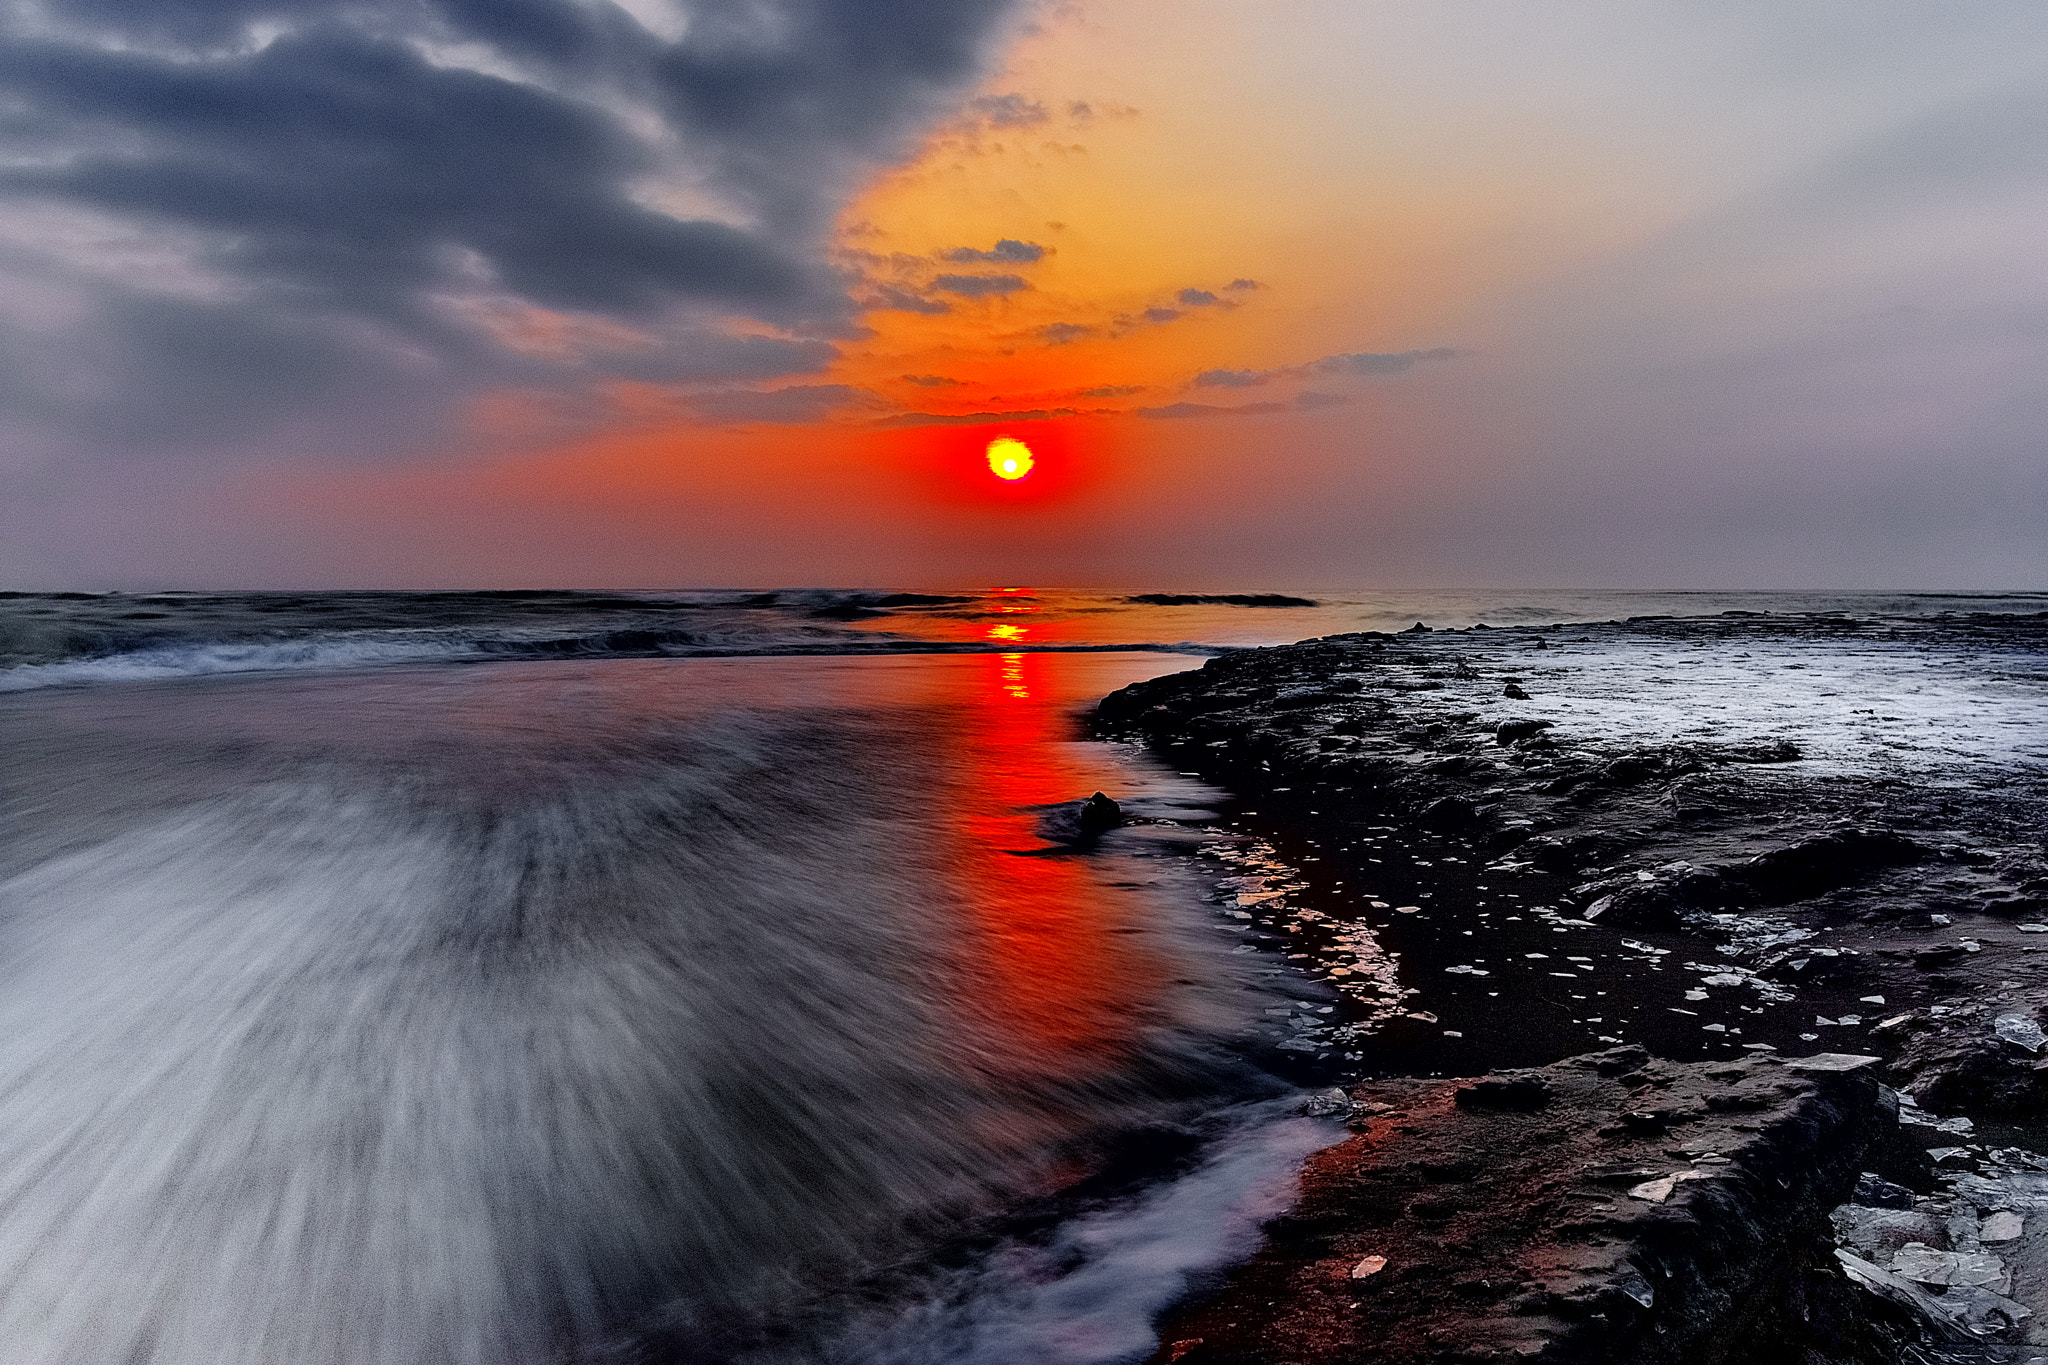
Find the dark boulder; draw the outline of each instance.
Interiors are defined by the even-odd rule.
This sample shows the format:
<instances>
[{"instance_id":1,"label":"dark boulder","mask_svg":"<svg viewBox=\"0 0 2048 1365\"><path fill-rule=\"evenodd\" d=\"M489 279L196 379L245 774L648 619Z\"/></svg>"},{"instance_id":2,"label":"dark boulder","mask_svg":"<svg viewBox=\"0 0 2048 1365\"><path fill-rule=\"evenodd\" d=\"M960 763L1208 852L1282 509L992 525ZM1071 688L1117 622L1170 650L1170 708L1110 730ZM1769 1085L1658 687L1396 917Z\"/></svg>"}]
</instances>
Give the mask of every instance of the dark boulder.
<instances>
[{"instance_id":1,"label":"dark boulder","mask_svg":"<svg viewBox=\"0 0 2048 1365\"><path fill-rule=\"evenodd\" d=\"M1554 728L1556 722L1540 719L1513 719L1500 722L1495 728L1496 742L1502 745L1511 745L1528 739L1547 729Z\"/></svg>"},{"instance_id":2,"label":"dark boulder","mask_svg":"<svg viewBox=\"0 0 2048 1365\"><path fill-rule=\"evenodd\" d=\"M1890 1065L1891 1081L1901 1089L1910 1089L1922 1107L1932 1112L2019 1116L2048 1113L2048 1072L2034 1050L2000 1036L1997 1022L1989 1018L1933 1021L1915 1017L1904 1030L1910 1035Z\"/></svg>"},{"instance_id":3,"label":"dark boulder","mask_svg":"<svg viewBox=\"0 0 2048 1365\"><path fill-rule=\"evenodd\" d=\"M1829 832L1757 855L1742 870L1745 880L1766 896L1793 899L1847 886L1885 868L1919 863L1932 856L1930 849L1903 835L1883 829L1848 828Z\"/></svg>"},{"instance_id":4,"label":"dark boulder","mask_svg":"<svg viewBox=\"0 0 2048 1365\"><path fill-rule=\"evenodd\" d=\"M1078 823L1083 832L1096 833L1119 827L1124 823L1124 816L1119 803L1098 791L1081 804L1078 816Z\"/></svg>"}]
</instances>

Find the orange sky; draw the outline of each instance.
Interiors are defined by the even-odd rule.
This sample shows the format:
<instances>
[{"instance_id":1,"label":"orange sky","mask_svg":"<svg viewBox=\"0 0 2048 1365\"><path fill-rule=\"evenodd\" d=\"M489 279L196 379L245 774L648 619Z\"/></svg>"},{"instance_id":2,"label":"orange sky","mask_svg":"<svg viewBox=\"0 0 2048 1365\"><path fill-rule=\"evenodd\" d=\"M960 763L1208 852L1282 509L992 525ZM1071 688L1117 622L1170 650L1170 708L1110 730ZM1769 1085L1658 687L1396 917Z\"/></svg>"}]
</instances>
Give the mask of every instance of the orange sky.
<instances>
[{"instance_id":1,"label":"orange sky","mask_svg":"<svg viewBox=\"0 0 2048 1365\"><path fill-rule=\"evenodd\" d=\"M1203 370L1286 371L1331 355L1472 347L1471 307L1511 279L1552 267L1568 235L1531 214L1534 199L1573 223L1616 200L1557 152L1513 171L1512 147L1454 164L1397 141L1379 147L1329 118L1369 125L1372 103L1291 87L1289 50L1238 67L1218 62L1257 15L1239 5L1138 3L1070 7L1016 44L960 116L932 132L908 163L880 172L839 218L836 254L869 282L856 298L890 285L948 308L940 314L875 307L826 373L766 387L771 392L846 385L846 401L802 422L707 421L699 392L638 384L614 389L621 420L564 446L532 441L536 400L505 393L477 406L470 450L405 472L289 474L248 493L251 511L272 519L281 503L327 519L334 554L384 540L383 565L424 573L433 555L408 553L470 525L467 553L487 577L516 572L517 553L493 554L490 528L571 525L590 573L646 582L666 555L697 581L844 580L850 558L879 578L928 577L930 563L959 564L961 573L1044 578L1033 559L1061 562L1053 576L1142 581L1146 568L1120 562L1117 530L1137 516L1179 515L1192 531L1276 500L1270 446L1315 446L1321 432L1401 437L1412 425L1411 394L1432 389L1432 361L1395 380L1282 373L1252 387L1193 386ZM980 453L998 433L1025 438L1041 458L1031 478L1011 487L990 478ZM980 299L933 289L941 276L1022 277L1027 287ZM1182 404L1273 407L1278 416L1163 419L1132 414ZM993 251L1005 239L1044 249L1036 262L949 262L949 250ZM1288 472L1284 488L1297 497L1325 475L1312 458ZM923 414L961 419L962 425L919 425ZM1304 390L1327 407L1295 409ZM588 527L613 526L611 546Z\"/></svg>"}]
</instances>

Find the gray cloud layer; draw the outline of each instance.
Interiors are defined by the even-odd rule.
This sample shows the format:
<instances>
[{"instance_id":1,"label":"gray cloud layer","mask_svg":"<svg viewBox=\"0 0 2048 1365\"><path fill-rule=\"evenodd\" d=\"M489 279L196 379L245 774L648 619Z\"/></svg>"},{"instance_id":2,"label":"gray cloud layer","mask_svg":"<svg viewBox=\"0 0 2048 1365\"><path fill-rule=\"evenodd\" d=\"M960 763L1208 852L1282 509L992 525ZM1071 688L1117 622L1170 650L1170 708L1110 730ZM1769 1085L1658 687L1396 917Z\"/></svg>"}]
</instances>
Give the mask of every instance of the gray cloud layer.
<instances>
[{"instance_id":1,"label":"gray cloud layer","mask_svg":"<svg viewBox=\"0 0 2048 1365\"><path fill-rule=\"evenodd\" d=\"M0 19L0 200L19 229L0 238L0 426L24 458L264 443L363 445L402 440L467 394L491 385L573 389L588 357L603 353L605 374L658 381L763 377L815 371L852 315L844 278L821 265L819 239L854 175L941 111L973 75L1012 0L680 0L661 34L604 0L47 0L40 18ZM716 323L736 313L785 329L783 338L734 338Z\"/></svg>"}]
</instances>

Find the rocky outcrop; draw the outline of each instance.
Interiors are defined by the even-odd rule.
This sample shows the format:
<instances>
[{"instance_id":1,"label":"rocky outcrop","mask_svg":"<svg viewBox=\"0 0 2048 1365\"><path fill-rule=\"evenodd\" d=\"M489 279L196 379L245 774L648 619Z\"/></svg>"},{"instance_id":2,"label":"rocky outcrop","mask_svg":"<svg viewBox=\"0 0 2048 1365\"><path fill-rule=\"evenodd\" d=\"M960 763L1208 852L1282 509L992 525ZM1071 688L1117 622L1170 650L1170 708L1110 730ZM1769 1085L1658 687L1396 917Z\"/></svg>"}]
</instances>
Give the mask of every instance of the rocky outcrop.
<instances>
[{"instance_id":1,"label":"rocky outcrop","mask_svg":"<svg viewBox=\"0 0 2048 1365\"><path fill-rule=\"evenodd\" d=\"M1889 1123L1868 1058L1831 1055L1785 1061L1766 1055L1735 1062L1675 1064L1627 1047L1480 1082L1402 1080L1357 1088L1353 1137L1312 1159L1299 1205L1272 1230L1269 1246L1220 1296L1169 1323L1158 1359L1196 1365L1356 1362L1361 1365L1496 1361L1711 1365L1727 1362L1872 1362L1893 1358L1895 1343L1836 1265L1829 1210L1848 1201Z\"/></svg>"}]
</instances>

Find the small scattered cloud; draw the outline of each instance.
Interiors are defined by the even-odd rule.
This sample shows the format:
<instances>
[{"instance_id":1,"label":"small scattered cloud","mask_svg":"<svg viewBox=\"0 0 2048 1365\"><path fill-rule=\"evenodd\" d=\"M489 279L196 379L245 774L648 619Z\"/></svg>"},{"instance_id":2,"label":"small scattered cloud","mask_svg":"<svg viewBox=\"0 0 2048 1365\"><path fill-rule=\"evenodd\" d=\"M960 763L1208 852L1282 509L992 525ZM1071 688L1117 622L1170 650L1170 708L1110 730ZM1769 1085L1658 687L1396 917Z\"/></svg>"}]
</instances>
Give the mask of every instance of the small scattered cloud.
<instances>
[{"instance_id":1,"label":"small scattered cloud","mask_svg":"<svg viewBox=\"0 0 2048 1365\"><path fill-rule=\"evenodd\" d=\"M934 388L960 386L961 381L941 375L902 375L904 381L920 387Z\"/></svg>"},{"instance_id":2,"label":"small scattered cloud","mask_svg":"<svg viewBox=\"0 0 2048 1365\"><path fill-rule=\"evenodd\" d=\"M1068 103L1067 108L1068 117L1073 121L1084 123L1092 119L1094 115L1094 109L1088 101L1075 100Z\"/></svg>"},{"instance_id":3,"label":"small scattered cloud","mask_svg":"<svg viewBox=\"0 0 2048 1365\"><path fill-rule=\"evenodd\" d=\"M1142 315L1146 320L1155 324L1163 324L1177 319L1182 315L1179 310L1163 307L1154 307L1145 310Z\"/></svg>"},{"instance_id":4,"label":"small scattered cloud","mask_svg":"<svg viewBox=\"0 0 2048 1365\"><path fill-rule=\"evenodd\" d=\"M1145 386L1129 385L1109 385L1095 387L1079 391L1078 396L1083 398L1102 399L1125 397L1144 391Z\"/></svg>"},{"instance_id":5,"label":"small scattered cloud","mask_svg":"<svg viewBox=\"0 0 2048 1365\"><path fill-rule=\"evenodd\" d=\"M1190 383L1197 388L1247 388L1262 385L1277 379L1300 378L1310 375L1385 377L1401 375L1422 362L1458 358L1468 353L1447 347L1441 347L1392 353L1346 353L1324 357L1301 365L1265 370L1218 368L1197 373ZM1300 400L1304 406L1328 405L1345 400L1322 394L1304 394Z\"/></svg>"},{"instance_id":6,"label":"small scattered cloud","mask_svg":"<svg viewBox=\"0 0 2048 1365\"><path fill-rule=\"evenodd\" d=\"M1311 363L1306 369L1321 373L1366 376L1387 376L1405 373L1419 362L1459 358L1466 353L1447 347L1439 347L1392 353L1354 353L1329 356Z\"/></svg>"},{"instance_id":7,"label":"small scattered cloud","mask_svg":"<svg viewBox=\"0 0 2048 1365\"><path fill-rule=\"evenodd\" d=\"M1202 307L1214 305L1218 302L1218 296L1210 291L1192 288L1186 288L1179 291L1177 298L1180 303L1189 307Z\"/></svg>"},{"instance_id":8,"label":"small scattered cloud","mask_svg":"<svg viewBox=\"0 0 2048 1365\"><path fill-rule=\"evenodd\" d=\"M1139 417L1163 420L1268 415L1291 411L1310 411L1349 404L1350 400L1341 396L1315 392L1303 392L1291 402L1268 401L1237 405L1216 405L1183 401L1161 406L1140 408L1135 411Z\"/></svg>"},{"instance_id":9,"label":"small scattered cloud","mask_svg":"<svg viewBox=\"0 0 2048 1365\"><path fill-rule=\"evenodd\" d=\"M1168 405L1137 408L1137 415L1144 418L1163 420L1229 416L1261 415L1288 411L1290 405L1276 402L1266 402L1235 406L1202 404L1190 402L1178 402Z\"/></svg>"},{"instance_id":10,"label":"small scattered cloud","mask_svg":"<svg viewBox=\"0 0 2048 1365\"><path fill-rule=\"evenodd\" d=\"M976 275L940 274L931 281L934 289L967 297L981 297L1000 296L1029 289L1030 285L1020 276L1008 274L1000 275Z\"/></svg>"},{"instance_id":11,"label":"small scattered cloud","mask_svg":"<svg viewBox=\"0 0 2048 1365\"><path fill-rule=\"evenodd\" d=\"M945 314L951 311L951 305L944 301L928 298L903 287L891 284L877 284L859 300L863 306L871 310L908 312L929 315Z\"/></svg>"},{"instance_id":12,"label":"small scattered cloud","mask_svg":"<svg viewBox=\"0 0 2048 1365\"><path fill-rule=\"evenodd\" d=\"M771 390L727 390L697 395L691 401L694 408L707 419L730 424L764 423L781 424L802 424L817 421L833 410L847 405L862 396L860 390L844 385L800 385Z\"/></svg>"},{"instance_id":13,"label":"small scattered cloud","mask_svg":"<svg viewBox=\"0 0 2048 1365\"><path fill-rule=\"evenodd\" d=\"M1013 239L999 239L992 249L984 250L968 247L953 248L939 253L940 259L956 263L1028 264L1039 262L1046 254L1048 249L1039 244Z\"/></svg>"},{"instance_id":14,"label":"small scattered cloud","mask_svg":"<svg viewBox=\"0 0 2048 1365\"><path fill-rule=\"evenodd\" d=\"M1262 372L1250 370L1213 369L1196 374L1193 382L1196 387L1246 388L1263 384L1271 378L1271 372Z\"/></svg>"},{"instance_id":15,"label":"small scattered cloud","mask_svg":"<svg viewBox=\"0 0 2048 1365\"><path fill-rule=\"evenodd\" d=\"M1096 329L1091 326L1075 323L1061 322L1047 325L1039 329L1037 334L1042 341L1049 345L1065 345L1095 333Z\"/></svg>"},{"instance_id":16,"label":"small scattered cloud","mask_svg":"<svg viewBox=\"0 0 2048 1365\"><path fill-rule=\"evenodd\" d=\"M1255 290L1265 287L1257 281L1242 277L1232 281L1226 288L1231 291L1248 291Z\"/></svg>"},{"instance_id":17,"label":"small scattered cloud","mask_svg":"<svg viewBox=\"0 0 2048 1365\"><path fill-rule=\"evenodd\" d=\"M1075 408L1062 407L1058 408L1021 411L979 412L955 414L904 413L880 419L876 425L887 427L899 427L933 425L974 425L999 422L1041 421L1085 415Z\"/></svg>"},{"instance_id":18,"label":"small scattered cloud","mask_svg":"<svg viewBox=\"0 0 2048 1365\"><path fill-rule=\"evenodd\" d=\"M969 108L989 126L995 128L1023 128L1037 126L1048 121L1051 115L1045 105L1024 95L1013 93L979 98L970 102Z\"/></svg>"}]
</instances>

